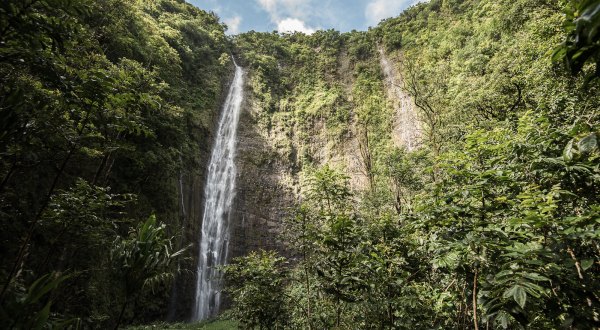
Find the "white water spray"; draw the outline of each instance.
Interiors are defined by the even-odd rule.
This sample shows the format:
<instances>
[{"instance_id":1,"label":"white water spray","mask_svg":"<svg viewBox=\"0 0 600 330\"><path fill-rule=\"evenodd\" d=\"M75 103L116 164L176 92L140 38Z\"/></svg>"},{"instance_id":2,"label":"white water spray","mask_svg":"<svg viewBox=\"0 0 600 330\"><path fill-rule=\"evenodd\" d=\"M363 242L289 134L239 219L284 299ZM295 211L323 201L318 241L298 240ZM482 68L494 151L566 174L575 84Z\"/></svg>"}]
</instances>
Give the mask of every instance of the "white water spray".
<instances>
[{"instance_id":1,"label":"white water spray","mask_svg":"<svg viewBox=\"0 0 600 330\"><path fill-rule=\"evenodd\" d=\"M224 265L227 259L230 230L231 209L234 195L236 168L234 162L236 147L237 128L243 96L243 69L236 64L234 59L235 69L235 75L226 100L223 107L213 150L209 165L205 193L206 199L202 223L195 304L192 316L194 320L203 320L215 316L219 309L221 294L222 275L218 267Z\"/></svg>"}]
</instances>

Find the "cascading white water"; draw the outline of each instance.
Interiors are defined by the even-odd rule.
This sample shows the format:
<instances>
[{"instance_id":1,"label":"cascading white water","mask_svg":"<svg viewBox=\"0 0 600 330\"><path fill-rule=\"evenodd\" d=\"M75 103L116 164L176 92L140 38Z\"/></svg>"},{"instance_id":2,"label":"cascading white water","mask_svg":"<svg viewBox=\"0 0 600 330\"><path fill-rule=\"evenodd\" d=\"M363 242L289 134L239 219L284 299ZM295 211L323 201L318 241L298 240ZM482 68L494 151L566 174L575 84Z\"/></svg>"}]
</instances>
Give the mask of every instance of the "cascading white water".
<instances>
[{"instance_id":1,"label":"cascading white water","mask_svg":"<svg viewBox=\"0 0 600 330\"><path fill-rule=\"evenodd\" d=\"M403 79L401 75L397 73L393 66L386 56L382 47L379 47L380 57L380 64L385 77L385 82L388 87L388 94L390 99L395 100L394 105L396 112L394 116L393 138L396 143L403 146L409 151L416 149L420 145L421 130L421 125L411 96L399 85Z\"/></svg>"},{"instance_id":2,"label":"cascading white water","mask_svg":"<svg viewBox=\"0 0 600 330\"><path fill-rule=\"evenodd\" d=\"M214 146L208 169L208 175L205 190L205 203L200 241L200 249L197 276L196 296L193 316L193 320L202 320L214 316L218 311L220 303L222 275L217 267L225 264L228 252L230 216L235 186L236 168L234 162L236 147L237 126L238 126L240 110L243 98L243 69L236 64L234 59L235 69L235 75L222 111Z\"/></svg>"}]
</instances>

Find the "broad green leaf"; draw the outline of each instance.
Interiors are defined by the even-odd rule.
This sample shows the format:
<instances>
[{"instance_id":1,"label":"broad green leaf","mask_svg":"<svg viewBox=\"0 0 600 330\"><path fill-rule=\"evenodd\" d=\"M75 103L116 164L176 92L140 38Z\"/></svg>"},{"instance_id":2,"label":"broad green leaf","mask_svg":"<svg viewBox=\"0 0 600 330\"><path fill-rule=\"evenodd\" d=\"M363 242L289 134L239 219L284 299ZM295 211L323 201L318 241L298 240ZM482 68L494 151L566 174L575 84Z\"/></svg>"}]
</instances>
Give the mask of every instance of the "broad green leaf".
<instances>
[{"instance_id":1,"label":"broad green leaf","mask_svg":"<svg viewBox=\"0 0 600 330\"><path fill-rule=\"evenodd\" d=\"M588 269L594 264L594 260L592 259L586 259L581 261L581 266L583 270L587 270Z\"/></svg>"},{"instance_id":2,"label":"broad green leaf","mask_svg":"<svg viewBox=\"0 0 600 330\"><path fill-rule=\"evenodd\" d=\"M588 154L598 150L598 144L597 137L596 133L591 133L580 140L577 145L579 150L582 154Z\"/></svg>"},{"instance_id":3,"label":"broad green leaf","mask_svg":"<svg viewBox=\"0 0 600 330\"><path fill-rule=\"evenodd\" d=\"M514 292L516 287L514 286L506 290L505 291L503 294L503 298L508 298L514 295Z\"/></svg>"},{"instance_id":4,"label":"broad green leaf","mask_svg":"<svg viewBox=\"0 0 600 330\"><path fill-rule=\"evenodd\" d=\"M499 278L514 274L514 271L512 270L505 270L498 272L495 277L498 279Z\"/></svg>"},{"instance_id":5,"label":"broad green leaf","mask_svg":"<svg viewBox=\"0 0 600 330\"><path fill-rule=\"evenodd\" d=\"M537 273L528 273L524 274L524 277L537 281L549 281L549 278L548 278Z\"/></svg>"},{"instance_id":6,"label":"broad green leaf","mask_svg":"<svg viewBox=\"0 0 600 330\"><path fill-rule=\"evenodd\" d=\"M516 285L514 290L513 291L513 299L523 308L525 307L527 296L526 292L524 288L518 285Z\"/></svg>"},{"instance_id":7,"label":"broad green leaf","mask_svg":"<svg viewBox=\"0 0 600 330\"><path fill-rule=\"evenodd\" d=\"M52 302L48 301L44 308L40 311L36 313L35 318L35 324L32 329L41 329L45 328L46 324L47 321L50 315L50 310Z\"/></svg>"},{"instance_id":8,"label":"broad green leaf","mask_svg":"<svg viewBox=\"0 0 600 330\"><path fill-rule=\"evenodd\" d=\"M500 322L503 329L508 329L508 322L509 324L508 314L507 316L504 312L500 317Z\"/></svg>"},{"instance_id":9,"label":"broad green leaf","mask_svg":"<svg viewBox=\"0 0 600 330\"><path fill-rule=\"evenodd\" d=\"M563 159L568 162L573 160L574 157L573 140L572 140L568 142L563 151Z\"/></svg>"}]
</instances>

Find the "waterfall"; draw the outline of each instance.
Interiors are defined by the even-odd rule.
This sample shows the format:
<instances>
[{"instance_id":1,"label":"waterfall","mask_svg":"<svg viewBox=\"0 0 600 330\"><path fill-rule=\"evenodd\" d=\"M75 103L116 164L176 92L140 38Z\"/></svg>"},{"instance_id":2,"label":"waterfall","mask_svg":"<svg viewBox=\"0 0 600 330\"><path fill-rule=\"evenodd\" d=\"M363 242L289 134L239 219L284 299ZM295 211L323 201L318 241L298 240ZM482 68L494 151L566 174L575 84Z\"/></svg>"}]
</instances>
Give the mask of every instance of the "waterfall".
<instances>
[{"instance_id":1,"label":"waterfall","mask_svg":"<svg viewBox=\"0 0 600 330\"><path fill-rule=\"evenodd\" d=\"M380 55L380 64L383 71L388 92L388 98L395 100L394 105L395 110L393 132L393 136L394 142L398 145L404 146L409 152L419 147L421 133L420 129L421 125L419 121L418 116L411 97L400 85L403 78L402 75L398 74L395 69L386 56L383 48L379 46L378 48Z\"/></svg>"},{"instance_id":2,"label":"waterfall","mask_svg":"<svg viewBox=\"0 0 600 330\"><path fill-rule=\"evenodd\" d=\"M216 268L225 264L227 258L230 233L230 227L231 208L234 195L236 168L234 163L238 122L243 96L243 69L236 64L234 58L235 70L235 75L222 110L214 146L209 164L207 180L204 192L206 200L203 214L197 277L196 296L193 316L193 320L202 320L215 316L219 308L221 297L220 288L221 290L222 273Z\"/></svg>"}]
</instances>

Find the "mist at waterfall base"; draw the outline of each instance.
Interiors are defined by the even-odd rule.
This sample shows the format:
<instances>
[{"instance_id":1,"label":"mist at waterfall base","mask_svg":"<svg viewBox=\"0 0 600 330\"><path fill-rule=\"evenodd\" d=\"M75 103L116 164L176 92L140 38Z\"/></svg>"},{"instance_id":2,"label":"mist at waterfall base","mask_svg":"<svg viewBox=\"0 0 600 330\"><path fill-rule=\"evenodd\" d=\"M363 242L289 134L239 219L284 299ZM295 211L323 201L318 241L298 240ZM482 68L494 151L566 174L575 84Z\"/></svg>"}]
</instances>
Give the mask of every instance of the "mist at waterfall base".
<instances>
[{"instance_id":1,"label":"mist at waterfall base","mask_svg":"<svg viewBox=\"0 0 600 330\"><path fill-rule=\"evenodd\" d=\"M243 70L235 63L235 74L222 110L214 145L208 169L208 176L204 192L206 201L203 215L200 242L195 303L192 315L192 320L203 320L214 316L218 313L221 300L221 293L222 275L218 267L224 265L227 259L230 234L230 225L231 209L234 196L236 169L234 162L236 147L237 128L243 96Z\"/></svg>"}]
</instances>

